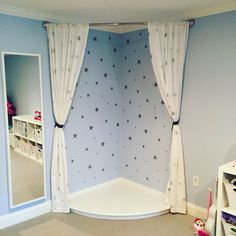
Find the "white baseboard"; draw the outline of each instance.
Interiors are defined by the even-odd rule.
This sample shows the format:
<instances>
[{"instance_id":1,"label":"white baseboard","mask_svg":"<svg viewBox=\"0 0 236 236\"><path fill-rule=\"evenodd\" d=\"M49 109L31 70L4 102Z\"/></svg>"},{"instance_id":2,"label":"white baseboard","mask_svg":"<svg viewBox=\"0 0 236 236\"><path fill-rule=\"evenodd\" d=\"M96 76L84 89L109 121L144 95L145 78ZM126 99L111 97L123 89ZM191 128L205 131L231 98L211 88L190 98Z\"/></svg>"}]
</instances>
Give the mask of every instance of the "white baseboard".
<instances>
[{"instance_id":1,"label":"white baseboard","mask_svg":"<svg viewBox=\"0 0 236 236\"><path fill-rule=\"evenodd\" d=\"M187 213L192 216L198 218L202 219L206 219L207 217L207 209L199 206L189 202L187 204Z\"/></svg>"},{"instance_id":2,"label":"white baseboard","mask_svg":"<svg viewBox=\"0 0 236 236\"><path fill-rule=\"evenodd\" d=\"M6 228L31 219L47 213L51 212L51 201L47 201L47 202L34 206L21 210L1 216L0 217L0 229Z\"/></svg>"}]
</instances>

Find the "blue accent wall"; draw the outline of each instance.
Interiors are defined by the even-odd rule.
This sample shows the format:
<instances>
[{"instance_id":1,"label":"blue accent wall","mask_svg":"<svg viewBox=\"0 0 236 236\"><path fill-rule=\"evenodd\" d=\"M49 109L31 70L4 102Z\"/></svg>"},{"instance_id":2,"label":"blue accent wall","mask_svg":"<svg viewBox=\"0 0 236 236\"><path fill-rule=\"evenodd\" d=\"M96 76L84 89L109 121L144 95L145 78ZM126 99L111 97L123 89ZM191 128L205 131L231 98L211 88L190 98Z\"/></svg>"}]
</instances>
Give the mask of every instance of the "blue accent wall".
<instances>
[{"instance_id":1,"label":"blue accent wall","mask_svg":"<svg viewBox=\"0 0 236 236\"><path fill-rule=\"evenodd\" d=\"M110 180L120 175L120 152L122 125L122 104L121 93L119 85L121 79L119 75L120 66L118 42L119 39L117 34L102 32L103 31L90 30L84 60L75 95L68 120L65 130L68 147L67 151L68 155L69 183L70 193L105 181Z\"/></svg>"},{"instance_id":2,"label":"blue accent wall","mask_svg":"<svg viewBox=\"0 0 236 236\"><path fill-rule=\"evenodd\" d=\"M90 30L84 61L73 103L66 127L66 139L68 143L68 161L70 193L121 176L136 181L164 192L166 186L169 170L170 125L171 121L164 106L162 105L158 87L153 74L149 51L147 30L123 34L108 33L94 30Z\"/></svg>"},{"instance_id":3,"label":"blue accent wall","mask_svg":"<svg viewBox=\"0 0 236 236\"><path fill-rule=\"evenodd\" d=\"M148 30L142 30L120 35L120 48L122 55L120 59L122 67L121 74L122 81L121 82L123 106L122 111L123 117L121 165L121 176L140 183L161 191L165 191L169 173L171 126L172 122L162 101L159 91L158 86L153 73L149 48L148 35Z\"/></svg>"},{"instance_id":4,"label":"blue accent wall","mask_svg":"<svg viewBox=\"0 0 236 236\"><path fill-rule=\"evenodd\" d=\"M16 17L4 15L0 15L0 51L31 53L36 53L41 55L42 63L43 104L44 111L45 137L45 152L46 168L47 190L47 200L50 200L50 167L51 155L52 141L53 123L52 108L50 98L51 97L50 92L49 67L48 55L47 40L46 32L42 26L42 22L40 21L32 20ZM7 164L6 151L5 130L6 130L4 118L3 103L2 96L0 102L0 138L1 142L0 149L0 165L1 169L0 174L0 215L6 214L10 212L8 199L7 170L6 166ZM0 90L2 95L2 80L0 86ZM32 206L34 204L30 204L24 207ZM22 207L13 211L25 208Z\"/></svg>"},{"instance_id":5,"label":"blue accent wall","mask_svg":"<svg viewBox=\"0 0 236 236\"><path fill-rule=\"evenodd\" d=\"M236 23L236 11L197 19L194 27L190 30L186 61L181 122L185 158L188 201L207 208L207 187L214 188L214 184L217 174L219 166L223 164L236 159L236 126L235 124L236 118L236 32L235 27ZM196 188L192 186L192 176L199 176L200 186Z\"/></svg>"}]
</instances>

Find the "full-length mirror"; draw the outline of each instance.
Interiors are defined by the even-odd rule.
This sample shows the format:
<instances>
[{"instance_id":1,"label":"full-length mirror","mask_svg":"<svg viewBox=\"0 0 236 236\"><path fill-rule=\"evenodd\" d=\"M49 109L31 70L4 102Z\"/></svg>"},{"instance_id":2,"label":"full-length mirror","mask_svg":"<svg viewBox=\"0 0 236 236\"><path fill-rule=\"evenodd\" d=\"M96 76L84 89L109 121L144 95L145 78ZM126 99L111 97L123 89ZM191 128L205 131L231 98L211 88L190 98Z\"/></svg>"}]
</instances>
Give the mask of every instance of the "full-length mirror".
<instances>
[{"instance_id":1,"label":"full-length mirror","mask_svg":"<svg viewBox=\"0 0 236 236\"><path fill-rule=\"evenodd\" d=\"M12 208L17 207L26 203L35 201L45 197L45 182L43 146L43 126L41 94L41 64L40 55L32 54L21 54L2 52L3 77L3 81L5 92L6 116L6 128L8 144L8 170L10 207Z\"/></svg>"}]
</instances>

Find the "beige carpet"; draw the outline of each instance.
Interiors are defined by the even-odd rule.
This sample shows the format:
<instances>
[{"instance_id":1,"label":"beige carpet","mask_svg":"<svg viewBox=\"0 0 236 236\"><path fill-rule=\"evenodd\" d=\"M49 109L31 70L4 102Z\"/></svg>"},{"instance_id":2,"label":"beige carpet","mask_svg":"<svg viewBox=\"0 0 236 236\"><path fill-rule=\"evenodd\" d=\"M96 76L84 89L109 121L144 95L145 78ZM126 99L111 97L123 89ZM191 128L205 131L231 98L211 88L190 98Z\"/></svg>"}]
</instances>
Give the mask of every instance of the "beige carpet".
<instances>
[{"instance_id":1,"label":"beige carpet","mask_svg":"<svg viewBox=\"0 0 236 236\"><path fill-rule=\"evenodd\" d=\"M54 214L50 213L6 229L0 230L0 236L72 236L109 236L189 236L193 235L192 229L193 217L186 215L177 215L168 214L161 216L140 220L121 221L115 220L102 220L90 218L71 213L72 214ZM53 232L47 232L48 228L51 230L58 230ZM71 234L66 234L69 233L74 232Z\"/></svg>"},{"instance_id":2,"label":"beige carpet","mask_svg":"<svg viewBox=\"0 0 236 236\"><path fill-rule=\"evenodd\" d=\"M11 171L12 191L13 205L19 204L25 202L41 197L44 195L44 172L43 165L39 164L39 163L28 158L11 149Z\"/></svg>"},{"instance_id":3,"label":"beige carpet","mask_svg":"<svg viewBox=\"0 0 236 236\"><path fill-rule=\"evenodd\" d=\"M21 232L20 233L21 236L78 236L91 236L91 235L84 232L60 221L55 219L49 221L30 228L25 230Z\"/></svg>"}]
</instances>

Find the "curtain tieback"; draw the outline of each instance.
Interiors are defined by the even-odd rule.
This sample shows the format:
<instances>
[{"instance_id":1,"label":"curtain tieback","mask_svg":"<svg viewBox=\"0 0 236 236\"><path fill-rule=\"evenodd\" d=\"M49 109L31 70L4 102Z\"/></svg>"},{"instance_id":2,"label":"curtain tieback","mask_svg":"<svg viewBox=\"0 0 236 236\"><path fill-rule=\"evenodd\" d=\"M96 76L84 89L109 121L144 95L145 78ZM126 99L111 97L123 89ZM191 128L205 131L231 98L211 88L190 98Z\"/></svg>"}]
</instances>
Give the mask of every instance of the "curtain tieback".
<instances>
[{"instance_id":1,"label":"curtain tieback","mask_svg":"<svg viewBox=\"0 0 236 236\"><path fill-rule=\"evenodd\" d=\"M172 131L174 126L175 125L179 125L179 120L177 121L173 121L172 126Z\"/></svg>"},{"instance_id":2,"label":"curtain tieback","mask_svg":"<svg viewBox=\"0 0 236 236\"><path fill-rule=\"evenodd\" d=\"M65 126L58 123L56 121L54 127L61 128L63 128Z\"/></svg>"}]
</instances>

